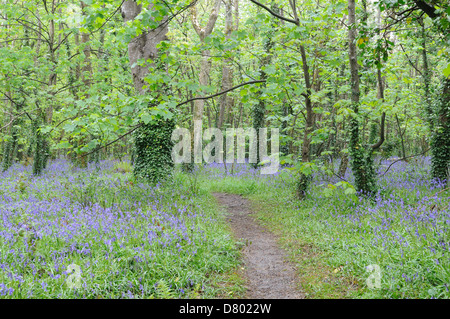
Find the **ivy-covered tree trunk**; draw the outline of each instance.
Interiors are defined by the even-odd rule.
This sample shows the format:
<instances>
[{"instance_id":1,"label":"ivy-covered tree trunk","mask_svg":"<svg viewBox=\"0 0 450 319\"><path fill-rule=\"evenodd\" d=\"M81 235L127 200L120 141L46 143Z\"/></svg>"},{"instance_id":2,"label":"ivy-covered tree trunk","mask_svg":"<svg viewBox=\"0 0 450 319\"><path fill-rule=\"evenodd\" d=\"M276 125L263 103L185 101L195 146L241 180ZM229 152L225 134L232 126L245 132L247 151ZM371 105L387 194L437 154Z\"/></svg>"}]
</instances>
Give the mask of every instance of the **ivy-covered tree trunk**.
<instances>
[{"instance_id":1,"label":"ivy-covered tree trunk","mask_svg":"<svg viewBox=\"0 0 450 319\"><path fill-rule=\"evenodd\" d=\"M81 69L81 78L84 85L84 98L87 99L90 97L88 92L91 84L92 71L91 58L90 38L89 33L85 32L81 32L81 43L83 51L84 59ZM85 151L81 151L78 155L78 159L77 163L81 168L86 168L88 163L88 159ZM81 7L81 11L83 16L87 16L86 12L88 5L82 1L80 3ZM87 142L87 138L85 136L81 138L80 144L84 146Z\"/></svg>"},{"instance_id":2,"label":"ivy-covered tree trunk","mask_svg":"<svg viewBox=\"0 0 450 319\"><path fill-rule=\"evenodd\" d=\"M174 128L174 121L159 120L154 123L144 124L134 135L135 150L134 167L134 174L139 177L145 178L152 183L157 183L162 180L163 180L170 174L173 167L173 162L171 157L171 153L173 145L171 141L171 135Z\"/></svg>"},{"instance_id":3,"label":"ivy-covered tree trunk","mask_svg":"<svg viewBox=\"0 0 450 319\"><path fill-rule=\"evenodd\" d=\"M288 120L285 119L291 115L291 106L286 102L288 101L284 101L281 107L281 113L283 117L283 120L281 124L281 131L284 135L288 136L288 128L289 128L288 124ZM280 149L281 153L285 156L289 155L291 151L289 145L288 138L286 138Z\"/></svg>"},{"instance_id":4,"label":"ivy-covered tree trunk","mask_svg":"<svg viewBox=\"0 0 450 319\"><path fill-rule=\"evenodd\" d=\"M87 157L88 157L88 162L91 163L95 163L97 166L97 168L100 161L100 148L98 145L95 150L96 151L91 152ZM91 140L98 139L99 139L99 136L90 136Z\"/></svg>"},{"instance_id":5,"label":"ivy-covered tree trunk","mask_svg":"<svg viewBox=\"0 0 450 319\"><path fill-rule=\"evenodd\" d=\"M303 136L303 140L301 152L301 159L303 163L308 163L311 159L310 155L311 153L311 140L310 135L313 130L314 120L313 107L311 99L312 89L312 85L310 77L308 61L307 60L306 51L304 45L300 45L300 51L302 59L304 79L305 79L306 93L305 95L304 93L306 112L305 131ZM306 195L306 192L309 186L311 179L311 174L306 174L301 171L300 177L297 183L297 195L299 199L303 199Z\"/></svg>"},{"instance_id":6,"label":"ivy-covered tree trunk","mask_svg":"<svg viewBox=\"0 0 450 319\"><path fill-rule=\"evenodd\" d=\"M259 156L259 129L265 126L266 101L260 97L258 103L253 106L252 111L253 128L256 130L256 137L257 161L253 165L254 168L257 168L259 163L262 160ZM260 80L267 80L267 75L264 69L271 63L272 55L271 51L274 44L272 40L273 29L275 26L273 23L271 26L272 30L267 32L264 40L265 56L261 59L260 76ZM278 13L278 8L272 4L272 9ZM259 95L263 95L262 88ZM261 84L263 88L266 84Z\"/></svg>"},{"instance_id":7,"label":"ivy-covered tree trunk","mask_svg":"<svg viewBox=\"0 0 450 319\"><path fill-rule=\"evenodd\" d=\"M442 79L442 85L440 94L435 104L436 108L433 107L431 99L431 92L430 88L431 82L431 72L429 68L427 53L427 36L424 22L421 18L419 21L421 25L422 49L423 74L425 107L427 118L431 133L431 141L430 145L431 149L431 176L442 181L449 180L450 148L450 125L449 121L450 113L450 78Z\"/></svg>"},{"instance_id":8,"label":"ivy-covered tree trunk","mask_svg":"<svg viewBox=\"0 0 450 319\"><path fill-rule=\"evenodd\" d=\"M257 137L256 141L257 159L256 163L253 163L253 167L257 169L259 161L261 160L259 156L259 129L264 127L264 120L266 108L265 107L265 101L264 101L260 99L258 103L253 106L252 113L253 123L253 127L256 131ZM261 71L261 80L266 80L267 77L264 71Z\"/></svg>"},{"instance_id":9,"label":"ivy-covered tree trunk","mask_svg":"<svg viewBox=\"0 0 450 319\"><path fill-rule=\"evenodd\" d=\"M15 159L17 152L19 134L18 130L16 126L20 124L21 121L16 119L16 120L13 119L9 126L8 132L10 136L9 140L4 141L2 153L3 155L1 165L1 171L5 171L9 169L12 165ZM11 112L13 105L11 102ZM19 111L19 108L16 110Z\"/></svg>"},{"instance_id":10,"label":"ivy-covered tree trunk","mask_svg":"<svg viewBox=\"0 0 450 319\"><path fill-rule=\"evenodd\" d=\"M51 71L48 77L48 84L47 86L53 96L54 97L47 100L45 108L39 109L37 113L36 118L33 122L33 130L35 145L34 144L33 167L33 175L40 175L47 165L48 159L50 156L50 143L48 135L41 133L40 128L47 125L51 125L53 117L54 106L53 104L55 92L51 92L51 88L57 84L57 78L58 74L56 72L58 61L56 54L58 46L58 41L56 38L55 25L55 21L52 17L47 27L48 37L47 42L49 50L48 54L51 67ZM54 6L51 12L53 18L56 14L56 7ZM41 33L44 28L43 28L39 22L39 33ZM38 41L39 47L40 45L41 39L39 36ZM34 60L35 65L38 65L37 60ZM39 52L40 48L38 47L37 51Z\"/></svg>"},{"instance_id":11,"label":"ivy-covered tree trunk","mask_svg":"<svg viewBox=\"0 0 450 319\"><path fill-rule=\"evenodd\" d=\"M135 154L134 159L134 176L139 177L146 178L149 182L154 183L164 180L172 173L173 165L171 154L173 143L171 139L172 132L175 127L174 120L166 120L161 118L156 121L141 125L134 133ZM158 28L145 30L142 34L132 39L128 46L129 57L134 84L136 91L140 94L149 94L148 90L144 88L145 83L145 79L149 71L149 64L139 65L138 61L157 61L159 56L158 44L167 40L168 25L167 16L159 24ZM138 16L142 9L142 4L138 5L136 1L128 0L123 3L121 10L122 16L125 22L132 20ZM160 94L165 94L166 87L161 89ZM152 11L153 4L150 4L147 10Z\"/></svg>"},{"instance_id":12,"label":"ivy-covered tree trunk","mask_svg":"<svg viewBox=\"0 0 450 319\"><path fill-rule=\"evenodd\" d=\"M348 37L349 43L349 57L351 77L351 101L354 114L350 122L350 147L349 151L351 159L351 165L355 179L356 189L364 194L372 194L376 188L376 184L372 158L372 149L368 149L367 151L360 141L358 112L359 114L360 92L360 81L358 69L356 42L356 7L355 0L348 0L348 7L349 17L348 15L349 27Z\"/></svg>"},{"instance_id":13,"label":"ivy-covered tree trunk","mask_svg":"<svg viewBox=\"0 0 450 319\"><path fill-rule=\"evenodd\" d=\"M437 102L437 119L431 139L432 167L432 177L439 179L442 181L449 180L450 150L450 79L447 78L442 81L442 87L440 95Z\"/></svg>"},{"instance_id":14,"label":"ivy-covered tree trunk","mask_svg":"<svg viewBox=\"0 0 450 319\"><path fill-rule=\"evenodd\" d=\"M40 175L46 166L46 162L48 157L47 152L48 154L48 144L45 138L41 132L39 128L43 121L38 117L33 121L32 125L33 125L32 129L34 137L33 140L33 163L32 170L34 175Z\"/></svg>"},{"instance_id":15,"label":"ivy-covered tree trunk","mask_svg":"<svg viewBox=\"0 0 450 319\"><path fill-rule=\"evenodd\" d=\"M18 137L17 130L16 128L12 127L11 132L11 140L5 141L4 145L2 162L1 165L2 171L6 171L7 170L12 166L16 152L17 146L17 141ZM15 126L15 122L10 125Z\"/></svg>"},{"instance_id":16,"label":"ivy-covered tree trunk","mask_svg":"<svg viewBox=\"0 0 450 319\"><path fill-rule=\"evenodd\" d=\"M6 101L11 101L5 103L5 110L8 109L8 104L10 105L9 110L11 114L10 122L8 126L8 135L10 135L10 139L3 141L2 146L2 152L1 171L5 171L9 169L12 164L14 155L12 154L15 146L17 135L16 137L16 132L14 126L16 121L14 121L13 114L12 92L8 89L7 92L3 93L6 98ZM5 25L6 33L7 35L10 34L8 25ZM0 43L0 48L2 48L9 42ZM14 42L11 42L11 47L14 48ZM6 76L7 80L9 78L7 74ZM8 36L6 38L8 41Z\"/></svg>"}]
</instances>

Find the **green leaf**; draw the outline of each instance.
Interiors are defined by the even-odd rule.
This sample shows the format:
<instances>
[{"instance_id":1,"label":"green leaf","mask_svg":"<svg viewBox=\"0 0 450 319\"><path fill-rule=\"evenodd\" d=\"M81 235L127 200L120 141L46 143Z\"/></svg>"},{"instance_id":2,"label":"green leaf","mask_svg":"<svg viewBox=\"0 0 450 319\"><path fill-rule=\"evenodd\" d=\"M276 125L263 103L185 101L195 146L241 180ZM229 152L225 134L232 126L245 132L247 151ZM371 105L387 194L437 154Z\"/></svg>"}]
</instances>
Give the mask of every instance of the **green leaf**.
<instances>
[{"instance_id":1,"label":"green leaf","mask_svg":"<svg viewBox=\"0 0 450 319\"><path fill-rule=\"evenodd\" d=\"M152 115L148 113L145 113L141 115L141 118L144 123L144 124L148 124L149 123L153 120L153 116Z\"/></svg>"},{"instance_id":2,"label":"green leaf","mask_svg":"<svg viewBox=\"0 0 450 319\"><path fill-rule=\"evenodd\" d=\"M45 127L44 127L40 129L41 133L45 134L51 131L52 129L52 127L51 126L47 126Z\"/></svg>"},{"instance_id":3,"label":"green leaf","mask_svg":"<svg viewBox=\"0 0 450 319\"><path fill-rule=\"evenodd\" d=\"M355 194L356 194L356 190L353 188L348 188L343 192L348 195Z\"/></svg>"},{"instance_id":4,"label":"green leaf","mask_svg":"<svg viewBox=\"0 0 450 319\"><path fill-rule=\"evenodd\" d=\"M64 141L60 142L60 143L56 145L56 149L63 149L70 148L72 147L72 143L71 145L70 143L66 141Z\"/></svg>"},{"instance_id":5,"label":"green leaf","mask_svg":"<svg viewBox=\"0 0 450 319\"><path fill-rule=\"evenodd\" d=\"M69 133L74 131L74 130L77 126L76 124L72 123L68 123L64 126L64 130Z\"/></svg>"},{"instance_id":6,"label":"green leaf","mask_svg":"<svg viewBox=\"0 0 450 319\"><path fill-rule=\"evenodd\" d=\"M329 188L325 188L323 191L323 195L327 198L331 197L333 194L333 190Z\"/></svg>"},{"instance_id":7,"label":"green leaf","mask_svg":"<svg viewBox=\"0 0 450 319\"><path fill-rule=\"evenodd\" d=\"M447 67L444 69L443 73L445 77L449 77L450 75L450 63L448 63Z\"/></svg>"}]
</instances>

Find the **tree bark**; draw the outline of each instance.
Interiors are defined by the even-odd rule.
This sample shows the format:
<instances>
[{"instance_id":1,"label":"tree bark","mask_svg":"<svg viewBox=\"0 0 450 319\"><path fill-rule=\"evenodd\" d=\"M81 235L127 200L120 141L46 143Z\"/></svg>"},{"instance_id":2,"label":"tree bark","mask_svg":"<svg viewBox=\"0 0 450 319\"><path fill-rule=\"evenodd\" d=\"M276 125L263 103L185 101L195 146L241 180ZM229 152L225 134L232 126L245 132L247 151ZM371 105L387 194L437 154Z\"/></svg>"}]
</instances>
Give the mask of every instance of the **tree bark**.
<instances>
[{"instance_id":1,"label":"tree bark","mask_svg":"<svg viewBox=\"0 0 450 319\"><path fill-rule=\"evenodd\" d=\"M216 0L214 6L212 10L205 28L201 27L197 17L196 6L193 7L191 13L191 19L194 29L199 37L202 44L207 36L208 37L212 32L216 23L220 9L221 4L221 0ZM210 50L204 50L202 52L200 68L199 75L199 83L201 87L209 86L210 68L211 70ZM203 119L205 100L194 100L194 112L193 117L194 121ZM202 92L195 97L202 97L203 93Z\"/></svg>"},{"instance_id":2,"label":"tree bark","mask_svg":"<svg viewBox=\"0 0 450 319\"><path fill-rule=\"evenodd\" d=\"M352 167L355 176L356 190L368 195L372 193L374 189L374 182L372 168L371 149L368 154L367 154L360 142L359 129L359 122L358 118L360 98L360 82L358 62L357 57L356 38L357 34L356 25L356 5L355 0L348 0L348 20L349 28L348 35L350 72L351 100L353 111L353 115L350 122L350 144L349 142Z\"/></svg>"},{"instance_id":3,"label":"tree bark","mask_svg":"<svg viewBox=\"0 0 450 319\"><path fill-rule=\"evenodd\" d=\"M171 140L171 135L174 128L174 120L165 120L161 118L157 118L156 120L147 124L142 123L140 127L134 132L134 146L135 152L133 173L137 177L141 177L154 184L166 179L172 174L173 164L171 153L173 144ZM147 29L141 34L132 39L128 45L128 51L134 85L138 94L152 94L158 96L167 94L168 85L164 84L157 92L151 92L145 87L146 83L145 80L149 72L149 67L154 66L159 58L160 53L157 47L162 41L168 40L167 36L168 30L168 18L166 15L155 29ZM121 8L121 13L125 22L131 21L137 17L142 10L142 5L138 5L135 1L129 0L124 2ZM150 11L154 8L152 3L147 9ZM140 65L139 61L145 61L143 65ZM150 60L150 65L146 64Z\"/></svg>"},{"instance_id":4,"label":"tree bark","mask_svg":"<svg viewBox=\"0 0 450 319\"><path fill-rule=\"evenodd\" d=\"M438 110L436 115L437 119L431 138L431 150L432 156L431 160L432 164L432 177L438 179L443 182L446 180L448 185L450 178L450 78L446 78L442 80L441 91L438 100Z\"/></svg>"},{"instance_id":5,"label":"tree bark","mask_svg":"<svg viewBox=\"0 0 450 319\"><path fill-rule=\"evenodd\" d=\"M167 40L168 25L167 21L167 17L165 17L158 27L152 30L150 29L146 30L140 35L132 39L128 45L128 53L135 88L139 94L146 94L145 83L145 78L148 74L148 66L144 65L142 66L138 64L139 60L145 61L149 60L154 61L158 58L158 52L157 45L161 42ZM123 3L121 10L122 16L125 22L131 21L138 16L142 9L142 5L138 5L134 0L128 0ZM152 10L153 4L149 4L148 10Z\"/></svg>"},{"instance_id":6,"label":"tree bark","mask_svg":"<svg viewBox=\"0 0 450 319\"><path fill-rule=\"evenodd\" d=\"M224 63L222 70L222 92L232 87L232 82L233 72L231 66L231 59L227 58L223 63ZM226 0L225 3L226 12L225 15L225 33L226 39L230 39L231 33L233 30L232 0ZM230 98L228 94L224 94L220 97L219 104L219 113L218 128L222 129L224 125L225 113L229 109L230 103Z\"/></svg>"},{"instance_id":7,"label":"tree bark","mask_svg":"<svg viewBox=\"0 0 450 319\"><path fill-rule=\"evenodd\" d=\"M84 90L87 92L90 86L92 74L92 69L90 55L91 50L89 45L90 40L89 33L82 32L81 37L81 43L83 47L83 53L85 57L84 60L83 65L81 69L82 71L81 75L82 81L84 85ZM86 152L82 152L78 155L81 156L79 161L80 167L84 168L87 167L87 157L83 156ZM86 11L87 5L82 0L80 3L83 16L86 16ZM86 142L86 137L83 137L80 142L83 147ZM89 98L89 93L85 93L85 98Z\"/></svg>"}]
</instances>

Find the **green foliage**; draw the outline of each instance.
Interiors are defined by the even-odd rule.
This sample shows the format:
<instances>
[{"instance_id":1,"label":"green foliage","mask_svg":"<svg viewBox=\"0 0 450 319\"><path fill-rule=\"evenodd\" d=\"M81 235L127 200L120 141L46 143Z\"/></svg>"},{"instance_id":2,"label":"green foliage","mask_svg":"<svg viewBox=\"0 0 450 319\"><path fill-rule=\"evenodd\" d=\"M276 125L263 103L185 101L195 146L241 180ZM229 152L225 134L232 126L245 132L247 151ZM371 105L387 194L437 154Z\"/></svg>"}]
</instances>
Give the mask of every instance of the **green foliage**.
<instances>
[{"instance_id":1,"label":"green foliage","mask_svg":"<svg viewBox=\"0 0 450 319\"><path fill-rule=\"evenodd\" d=\"M99 202L97 196L97 192L106 195L104 192L105 191L104 187L99 187L101 186L97 179L93 174L88 177L81 175L75 179L75 182L81 183L81 187L69 187L67 184L66 187L71 189L70 196L74 202L78 203L84 208L92 206L95 202Z\"/></svg>"},{"instance_id":2,"label":"green foliage","mask_svg":"<svg viewBox=\"0 0 450 319\"><path fill-rule=\"evenodd\" d=\"M133 136L136 152L134 160L134 175L137 177L143 178L150 182L155 184L167 180L172 175L174 166L171 155L172 149L174 144L171 140L172 133L175 127L173 119L166 120L162 119L158 119L157 121L146 124L142 124L142 126L136 130Z\"/></svg>"},{"instance_id":3,"label":"green foliage","mask_svg":"<svg viewBox=\"0 0 450 319\"><path fill-rule=\"evenodd\" d=\"M394 140L390 140L384 143L383 144L381 148L381 156L383 159L387 159L393 156L394 156L394 150L395 152L399 145L399 141L396 139L392 139Z\"/></svg>"},{"instance_id":4,"label":"green foliage","mask_svg":"<svg viewBox=\"0 0 450 319\"><path fill-rule=\"evenodd\" d=\"M157 283L155 296L152 295L152 297L154 297L158 299L171 299L175 298L175 294L174 293L170 288L168 284L166 283L164 279L159 280Z\"/></svg>"},{"instance_id":5,"label":"green foliage","mask_svg":"<svg viewBox=\"0 0 450 319\"><path fill-rule=\"evenodd\" d=\"M348 98L349 90L347 28L342 24L347 8L345 1L325 1L318 12L315 2L305 1L300 4L305 12L299 26L280 21L251 3L239 3L240 9L247 13L240 17L239 27L227 38L224 32L223 5L212 35L201 41L185 16L187 1L156 2L153 11L143 10L134 20L124 24L120 16L111 14L118 8L113 1L86 1L83 15L79 2L67 1L56 8L46 8L43 2L20 1L13 5L6 3L0 4L5 28L0 34L6 44L0 48L0 95L10 97L12 102L5 98L5 112L0 114L0 123L8 123L10 114L23 118L16 145L26 145L27 157L34 157L35 174L41 173L49 156L69 155L74 159L83 153L90 152L126 133L141 122L148 123L159 117L171 116L171 107L198 95L199 89L206 95L220 91L223 60L230 59L234 85L250 79L265 79L267 83L243 87L228 94L235 106L229 109L226 126L282 127L281 152L298 154L304 127L304 95L306 91L299 44L305 47L311 79L314 85L311 95L316 120L311 138L311 157L330 150L337 155L346 146L349 129L346 123L352 114ZM411 76L410 60L423 50L418 34L420 19L418 12L412 12L408 19L397 22L408 27L396 31L398 42L386 37L378 37L377 25L370 19L357 25L359 33L357 44L360 48L362 100L361 110L362 120L373 123L382 110L398 115L405 128L406 153L412 153L427 134L421 112L421 99L418 88L422 85L420 76ZM178 11L183 19L170 19L168 39L160 44L162 54L155 67L151 66L146 80L147 94L135 96L127 51L130 39L157 25L164 15L170 16ZM445 23L448 12L440 1L438 5L442 19L422 18L428 39L427 49L432 74L447 74L449 53L446 42L440 41L442 29L430 27ZM202 88L197 84L203 53L207 51L211 61L210 84ZM386 81L386 103L377 103L375 67L380 69ZM9 133L2 135L2 170L7 169L16 158L8 155L14 147L7 141ZM176 124L187 128L192 117L191 104L182 104ZM412 5L412 1L379 1L382 10L405 10ZM200 26L205 26L209 18L211 3L196 4ZM114 145L89 155L88 162L98 162L100 156L118 155ZM208 120L214 123L217 98L206 101L205 111L209 111ZM56 25L54 37L45 42L41 35L52 23ZM131 134L122 139L126 149L118 152L129 152L132 144ZM89 57L92 72L88 77L86 73L88 46L91 50ZM31 134L27 134L37 116L41 121ZM82 34L89 34L88 45L79 41ZM392 99L399 94L399 107L393 107ZM382 13L382 24L389 25L391 20ZM280 12L280 4L270 3L272 10ZM170 87L174 90L160 95L162 87ZM23 26L23 20L35 26L35 30ZM358 3L358 12L362 11L363 3ZM420 72L422 67L420 62L415 66ZM143 1L143 9L151 2ZM371 141L376 131L371 130ZM141 65L150 61L137 61ZM12 41L11 33L18 38ZM36 16L23 13L35 12ZM378 56L383 63L377 63ZM55 81L48 81L55 75Z\"/></svg>"},{"instance_id":6,"label":"green foliage","mask_svg":"<svg viewBox=\"0 0 450 319\"><path fill-rule=\"evenodd\" d=\"M132 172L133 168L132 166L129 162L123 161L121 162L115 163L114 166L113 170L119 173L128 173Z\"/></svg>"},{"instance_id":7,"label":"green foliage","mask_svg":"<svg viewBox=\"0 0 450 319\"><path fill-rule=\"evenodd\" d=\"M281 151L287 156L284 163L293 165L292 170L283 173L282 178L293 172L294 178L286 177L284 193L295 192L301 197L323 196L325 201L331 201L344 213L350 212L358 198L354 193L375 194L379 189L373 159L378 154L385 158L394 155L402 138L408 156L431 147L432 163L431 177L448 178L450 156L449 99L439 82L448 83L435 75L450 75L449 9L447 0L424 1L434 6L436 18L427 17L414 0L381 0L373 3L381 9L381 33L372 9L363 10L369 1L357 2L358 22L356 26L361 95L360 105L351 105L348 48L347 4L345 0L318 2L307 0L296 3L302 12L299 25L281 21L250 2L239 2L240 21L233 21L233 33L228 37L224 31L223 5L212 34L202 41L192 26L190 15L191 5L195 5L200 26L205 27L210 17L211 2L141 0L143 11L132 21L124 23L117 11L120 2L84 0L84 14L78 1L60 1L58 6L48 6L45 1L18 0L0 2L0 113L1 171L7 171L18 158L21 146L27 157L23 162L33 161L32 175L43 175L50 156L68 155L78 167L111 156L120 159L131 150L132 163L120 161L108 173L120 181L120 186L112 186L99 176L80 173L73 186L67 181L64 196L85 208L97 204L108 208L125 201L130 208L138 198L144 198L145 191L134 185L143 181L155 184L169 179L173 173L171 133L174 127L192 127L192 103L181 103L195 97L221 92L222 65L229 62L233 86L252 79L267 80L264 84L246 86L227 94L234 104L227 111L224 127L282 127ZM147 69L146 94L136 95L127 54L131 39L159 25L166 15L170 22L168 38L160 43L159 61L136 61L140 65L157 64ZM182 166L190 173L177 175L177 181L186 186L182 193L192 200L205 199L205 190L219 189L246 195L272 194L273 187L250 178L234 179L231 173L222 180L203 179L194 163ZM333 172L324 160L342 153L348 147L356 184L326 182L317 190L311 180L324 173L330 180ZM158 276L151 275L152 283L159 282L154 298L178 297L170 287L179 283L173 274L184 269L178 260L160 258L165 267L151 268ZM305 61L309 67L314 124L311 134L310 163L298 162L305 127L305 108L306 82L303 68ZM11 198L22 200L30 196L46 201L61 195L50 192L33 192L32 181L24 175L17 179ZM373 152L366 143L373 144L379 135L377 122L382 111L386 113L388 132L380 153ZM211 68L208 76L210 84L200 88L198 83L203 53L207 53ZM204 121L217 122L217 97L206 100ZM310 222L312 233L325 231L322 220L330 220L324 207ZM136 273L129 248L116 250L125 261L119 266ZM384 101L377 97L377 74L379 70L386 85ZM273 11L289 15L290 8L276 1L269 4ZM297 211L289 218L308 222L310 212L302 210L299 217ZM112 141L117 141L83 159L79 155L99 149ZM61 247L48 239L40 241L44 247ZM380 190L383 196L397 195L393 190ZM306 61L301 58L300 45L306 49ZM126 134L139 123L144 124L132 134ZM197 283L191 296L197 297L200 287ZM204 266L203 259L195 261L200 268ZM176 119L172 109L179 104ZM167 202L171 195L160 194ZM312 209L306 199L302 204ZM0 188L2 196L9 191ZM146 9L151 2L154 10Z\"/></svg>"},{"instance_id":8,"label":"green foliage","mask_svg":"<svg viewBox=\"0 0 450 319\"><path fill-rule=\"evenodd\" d=\"M372 144L374 144L375 143L377 138L379 135L378 125L376 123L372 123L370 127L369 143Z\"/></svg>"},{"instance_id":9,"label":"green foliage","mask_svg":"<svg viewBox=\"0 0 450 319\"><path fill-rule=\"evenodd\" d=\"M324 196L328 198L332 197L334 195L342 195L346 196L356 203L358 199L356 195L356 191L354 187L349 183L345 181L343 181L333 184L328 184L325 189L324 187L323 194Z\"/></svg>"},{"instance_id":10,"label":"green foliage","mask_svg":"<svg viewBox=\"0 0 450 319\"><path fill-rule=\"evenodd\" d=\"M297 194L297 198L302 199L304 199L306 196L307 191L312 179L311 176L312 175L307 175L304 173L300 173L300 177L297 182L296 190Z\"/></svg>"},{"instance_id":11,"label":"green foliage","mask_svg":"<svg viewBox=\"0 0 450 319\"><path fill-rule=\"evenodd\" d=\"M18 180L17 179L16 189L22 194L24 194L26 191L29 185L29 182L27 176L24 174L20 174Z\"/></svg>"}]
</instances>

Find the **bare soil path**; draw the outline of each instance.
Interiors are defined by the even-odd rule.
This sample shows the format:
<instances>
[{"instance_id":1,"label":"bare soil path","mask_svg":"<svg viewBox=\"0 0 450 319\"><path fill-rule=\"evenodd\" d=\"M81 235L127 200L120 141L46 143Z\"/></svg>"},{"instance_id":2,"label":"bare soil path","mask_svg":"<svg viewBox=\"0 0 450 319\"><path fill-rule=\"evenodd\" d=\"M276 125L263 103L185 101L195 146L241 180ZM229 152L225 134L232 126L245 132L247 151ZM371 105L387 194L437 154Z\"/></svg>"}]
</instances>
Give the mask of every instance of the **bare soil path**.
<instances>
[{"instance_id":1,"label":"bare soil path","mask_svg":"<svg viewBox=\"0 0 450 319\"><path fill-rule=\"evenodd\" d=\"M245 276L247 281L247 291L246 298L263 299L303 299L304 295L298 288L299 284L294 266L287 261L287 255L285 251L279 247L275 236L269 231L257 223L253 217L249 201L241 196L232 194L222 194L216 193L213 194L221 206L227 209L228 213L227 217L236 238L247 244L243 249L244 267Z\"/></svg>"}]
</instances>

